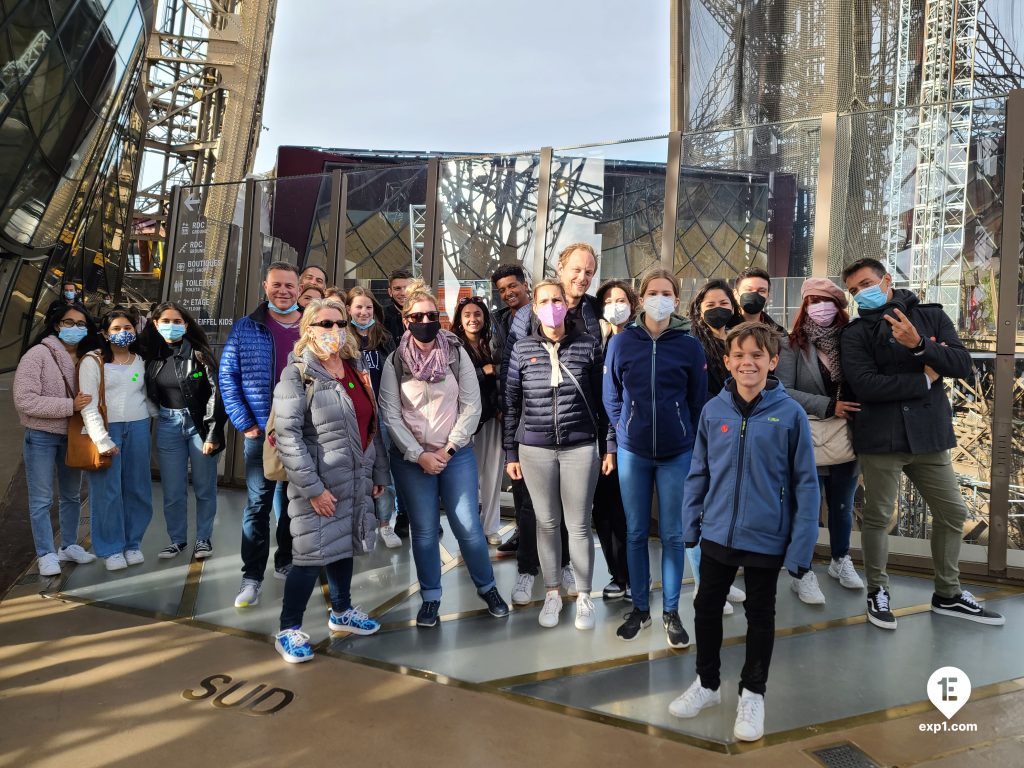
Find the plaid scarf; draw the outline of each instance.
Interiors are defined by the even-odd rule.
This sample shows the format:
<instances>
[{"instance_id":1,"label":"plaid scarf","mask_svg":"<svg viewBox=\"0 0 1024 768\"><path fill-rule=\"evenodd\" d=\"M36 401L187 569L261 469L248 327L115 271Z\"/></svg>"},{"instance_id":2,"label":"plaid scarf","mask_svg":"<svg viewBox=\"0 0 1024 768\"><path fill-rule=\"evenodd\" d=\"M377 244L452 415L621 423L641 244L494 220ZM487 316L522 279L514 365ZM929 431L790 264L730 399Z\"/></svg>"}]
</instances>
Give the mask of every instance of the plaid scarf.
<instances>
[{"instance_id":1,"label":"plaid scarf","mask_svg":"<svg viewBox=\"0 0 1024 768\"><path fill-rule=\"evenodd\" d=\"M835 323L827 327L820 326L807 315L805 315L802 323L805 336L816 348L819 357L824 363L834 383L838 384L842 379L842 371L840 363L839 337L842 327Z\"/></svg>"}]
</instances>

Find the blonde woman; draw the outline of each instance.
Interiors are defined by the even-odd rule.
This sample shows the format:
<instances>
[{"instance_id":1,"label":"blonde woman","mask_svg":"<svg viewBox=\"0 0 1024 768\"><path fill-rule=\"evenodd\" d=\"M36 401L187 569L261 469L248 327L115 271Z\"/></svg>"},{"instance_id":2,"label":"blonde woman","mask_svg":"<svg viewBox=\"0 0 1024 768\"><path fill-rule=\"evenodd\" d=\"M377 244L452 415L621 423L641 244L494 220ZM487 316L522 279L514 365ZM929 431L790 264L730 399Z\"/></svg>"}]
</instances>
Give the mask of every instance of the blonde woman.
<instances>
[{"instance_id":1,"label":"blonde woman","mask_svg":"<svg viewBox=\"0 0 1024 768\"><path fill-rule=\"evenodd\" d=\"M377 426L377 410L374 394L343 304L337 300L313 300L304 312L293 356L298 363L287 365L274 392L275 445L287 473L293 564L286 580L276 650L290 663L308 662L313 656L308 634L301 632L303 614L322 567L327 575L331 600L329 629L363 635L375 634L380 624L352 605L350 593L354 554L366 554L372 547L376 527L373 500L381 494L388 477L388 462Z\"/></svg>"},{"instance_id":2,"label":"blonde woman","mask_svg":"<svg viewBox=\"0 0 1024 768\"><path fill-rule=\"evenodd\" d=\"M379 405L392 440L391 467L400 496L406 500L411 527L412 546L423 603L417 616L417 626L436 627L441 597L441 565L437 537L439 500L443 500L445 512L477 590L493 617L506 617L510 611L496 588L487 545L478 513L478 487L477 466L471 442L480 417L480 392L474 365L457 336L441 329L436 297L418 280L407 285L402 313L406 331L383 368Z\"/></svg>"}]
</instances>

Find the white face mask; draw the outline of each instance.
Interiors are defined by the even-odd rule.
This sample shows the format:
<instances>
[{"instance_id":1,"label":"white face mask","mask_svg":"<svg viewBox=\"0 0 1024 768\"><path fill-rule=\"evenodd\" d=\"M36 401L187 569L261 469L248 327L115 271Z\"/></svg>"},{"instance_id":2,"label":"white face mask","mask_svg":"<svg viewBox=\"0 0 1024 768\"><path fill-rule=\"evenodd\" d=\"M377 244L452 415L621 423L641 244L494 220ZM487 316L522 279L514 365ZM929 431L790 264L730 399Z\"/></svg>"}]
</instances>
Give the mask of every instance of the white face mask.
<instances>
[{"instance_id":1,"label":"white face mask","mask_svg":"<svg viewBox=\"0 0 1024 768\"><path fill-rule=\"evenodd\" d=\"M655 322L664 320L671 315L675 307L675 300L673 296L646 296L643 303L645 313L651 317Z\"/></svg>"},{"instance_id":2,"label":"white face mask","mask_svg":"<svg viewBox=\"0 0 1024 768\"><path fill-rule=\"evenodd\" d=\"M631 306L627 303L616 302L603 305L603 316L605 320L613 325L620 325L628 319L631 313Z\"/></svg>"}]
</instances>

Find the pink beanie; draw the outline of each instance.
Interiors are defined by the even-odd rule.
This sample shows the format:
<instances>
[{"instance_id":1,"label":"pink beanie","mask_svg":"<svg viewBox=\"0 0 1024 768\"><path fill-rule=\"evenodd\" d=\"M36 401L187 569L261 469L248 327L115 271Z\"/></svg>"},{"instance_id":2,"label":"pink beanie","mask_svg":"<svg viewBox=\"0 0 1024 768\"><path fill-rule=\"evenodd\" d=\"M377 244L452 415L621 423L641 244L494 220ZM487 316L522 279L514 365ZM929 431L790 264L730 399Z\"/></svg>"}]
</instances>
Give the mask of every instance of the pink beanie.
<instances>
[{"instance_id":1,"label":"pink beanie","mask_svg":"<svg viewBox=\"0 0 1024 768\"><path fill-rule=\"evenodd\" d=\"M848 302L844 292L833 282L826 278L811 277L805 280L801 287L801 299L806 298L808 296L819 296L834 299L842 309L847 309Z\"/></svg>"}]
</instances>

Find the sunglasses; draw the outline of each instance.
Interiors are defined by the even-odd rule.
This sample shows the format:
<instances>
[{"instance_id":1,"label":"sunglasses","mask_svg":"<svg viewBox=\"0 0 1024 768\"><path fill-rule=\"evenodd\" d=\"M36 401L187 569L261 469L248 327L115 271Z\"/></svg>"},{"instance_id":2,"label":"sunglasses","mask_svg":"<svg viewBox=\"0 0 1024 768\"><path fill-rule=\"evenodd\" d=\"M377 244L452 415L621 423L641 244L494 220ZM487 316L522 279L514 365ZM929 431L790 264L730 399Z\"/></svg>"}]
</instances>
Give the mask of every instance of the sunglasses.
<instances>
[{"instance_id":1,"label":"sunglasses","mask_svg":"<svg viewBox=\"0 0 1024 768\"><path fill-rule=\"evenodd\" d=\"M458 304L459 306L463 306L467 304L472 303L482 307L486 305L483 298L479 296L470 296L459 299Z\"/></svg>"},{"instance_id":2,"label":"sunglasses","mask_svg":"<svg viewBox=\"0 0 1024 768\"><path fill-rule=\"evenodd\" d=\"M350 323L346 320L323 320L310 323L311 326L313 326L325 329L337 328L341 329L346 328Z\"/></svg>"},{"instance_id":3,"label":"sunglasses","mask_svg":"<svg viewBox=\"0 0 1024 768\"><path fill-rule=\"evenodd\" d=\"M415 312L407 314L406 317L411 323L434 322L439 321L440 315L440 311L430 311L428 312Z\"/></svg>"}]
</instances>

